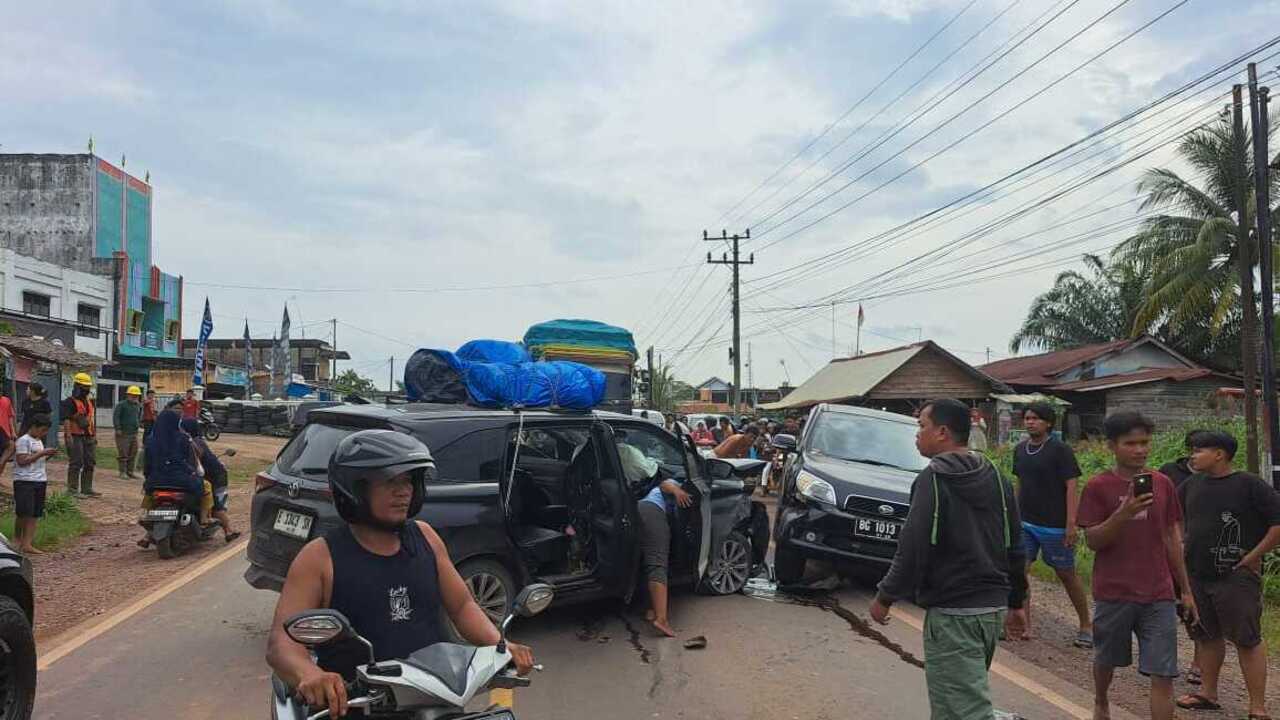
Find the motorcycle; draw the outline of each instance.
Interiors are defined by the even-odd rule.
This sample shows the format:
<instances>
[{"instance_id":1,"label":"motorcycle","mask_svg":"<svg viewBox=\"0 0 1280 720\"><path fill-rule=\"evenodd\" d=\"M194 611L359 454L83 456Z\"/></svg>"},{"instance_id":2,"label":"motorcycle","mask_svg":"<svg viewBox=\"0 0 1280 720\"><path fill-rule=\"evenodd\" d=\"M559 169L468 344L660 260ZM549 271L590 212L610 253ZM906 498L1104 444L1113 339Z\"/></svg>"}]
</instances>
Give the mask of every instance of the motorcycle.
<instances>
[{"instance_id":1,"label":"motorcycle","mask_svg":"<svg viewBox=\"0 0 1280 720\"><path fill-rule=\"evenodd\" d=\"M764 469L762 481L762 493L766 496L780 491L785 471L787 457L796 451L797 445L795 436L781 433L773 436L771 446L773 451L771 461Z\"/></svg>"},{"instance_id":2,"label":"motorcycle","mask_svg":"<svg viewBox=\"0 0 1280 720\"><path fill-rule=\"evenodd\" d=\"M516 720L511 709L494 707L482 712L467 714L465 706L483 691L493 688L510 689L529 686L531 680L516 675L506 641L507 628L516 616L531 617L545 610L555 594L550 585L532 584L524 588L514 600L511 611L500 626L500 642L491 648L439 642L416 651L407 658L377 662L370 642L357 634L345 617L338 610L306 610L284 621L284 629L290 638L313 651L319 647L346 642L355 642L367 647L370 663L357 667L355 680L347 685L350 710L358 709L366 717L411 720ZM273 720L322 720L331 716L327 708L311 715L306 705L273 673L271 702Z\"/></svg>"},{"instance_id":3,"label":"motorcycle","mask_svg":"<svg viewBox=\"0 0 1280 720\"><path fill-rule=\"evenodd\" d=\"M197 544L205 541L211 536L216 524L202 526L199 522L199 508L200 496L179 490L167 489L155 489L150 494L150 506L142 511L139 523L147 532L147 544L155 545L161 559L171 559L186 552ZM214 488L215 506L226 507L228 488L224 482L220 487ZM224 456L235 456L235 448L227 448L220 454Z\"/></svg>"},{"instance_id":4,"label":"motorcycle","mask_svg":"<svg viewBox=\"0 0 1280 720\"><path fill-rule=\"evenodd\" d=\"M220 427L216 422L211 411L208 407L202 405L200 409L198 421L200 425L202 435L206 441L212 442L217 441L220 437L221 431Z\"/></svg>"}]
</instances>

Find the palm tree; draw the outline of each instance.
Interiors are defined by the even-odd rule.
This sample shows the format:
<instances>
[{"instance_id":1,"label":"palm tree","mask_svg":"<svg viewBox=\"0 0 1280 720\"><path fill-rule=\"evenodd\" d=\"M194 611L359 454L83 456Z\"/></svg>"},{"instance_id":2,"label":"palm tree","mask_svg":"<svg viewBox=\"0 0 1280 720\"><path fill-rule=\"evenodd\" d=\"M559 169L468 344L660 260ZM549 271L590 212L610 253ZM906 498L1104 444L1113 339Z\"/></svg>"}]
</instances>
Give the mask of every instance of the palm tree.
<instances>
[{"instance_id":1,"label":"palm tree","mask_svg":"<svg viewBox=\"0 0 1280 720\"><path fill-rule=\"evenodd\" d=\"M1253 284L1253 270L1257 257L1254 237L1255 209L1252 176L1253 168L1247 132L1226 118L1189 134L1178 144L1178 154L1200 181L1199 186L1170 169L1148 169L1137 186L1143 196L1141 211L1155 213L1144 222L1139 232L1113 251L1115 259L1142 263L1151 269L1144 300L1130 330L1135 335L1160 322L1176 332L1189 334L1206 325L1211 336L1219 336L1239 311L1240 354L1246 389L1255 387L1258 345L1257 338L1258 315ZM1250 469L1256 469L1257 445L1256 412L1252 392L1246 392L1247 457Z\"/></svg>"},{"instance_id":2,"label":"palm tree","mask_svg":"<svg viewBox=\"0 0 1280 720\"><path fill-rule=\"evenodd\" d=\"M1011 352L1017 353L1025 347L1054 351L1128 337L1141 304L1145 277L1144 267L1136 262L1116 262L1109 265L1096 255L1085 255L1083 259L1091 277L1074 270L1064 271L1058 275L1051 289L1034 299L1026 319L1009 344Z\"/></svg>"}]
</instances>

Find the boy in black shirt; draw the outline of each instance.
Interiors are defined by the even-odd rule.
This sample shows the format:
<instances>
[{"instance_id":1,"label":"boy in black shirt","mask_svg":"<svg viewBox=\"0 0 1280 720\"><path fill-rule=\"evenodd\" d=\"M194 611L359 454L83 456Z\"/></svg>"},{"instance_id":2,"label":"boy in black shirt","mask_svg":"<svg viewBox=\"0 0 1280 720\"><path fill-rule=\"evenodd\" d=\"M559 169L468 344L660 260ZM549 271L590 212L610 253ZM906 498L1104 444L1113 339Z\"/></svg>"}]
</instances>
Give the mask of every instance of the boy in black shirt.
<instances>
[{"instance_id":1,"label":"boy in black shirt","mask_svg":"<svg viewBox=\"0 0 1280 720\"><path fill-rule=\"evenodd\" d=\"M1063 585L1078 615L1079 629L1074 645L1092 649L1092 618L1085 589L1075 570L1075 547L1079 534L1075 518L1079 501L1077 485L1081 472L1071 447L1051 435L1057 412L1048 403L1032 403L1024 411L1023 420L1029 436L1015 448L1013 471L1019 480L1019 501L1028 571L1038 555L1043 557L1045 564L1053 568ZM1031 631L1031 603L1026 602L1028 621L1023 639L1029 639Z\"/></svg>"},{"instance_id":2,"label":"boy in black shirt","mask_svg":"<svg viewBox=\"0 0 1280 720\"><path fill-rule=\"evenodd\" d=\"M1203 683L1200 692L1181 697L1176 704L1185 709L1207 710L1218 709L1218 682L1228 640L1236 646L1249 697L1249 718L1266 717L1265 698L1267 655L1261 632L1262 596L1261 566L1263 555L1280 544L1280 496L1258 476L1232 470L1231 462L1238 445L1233 436L1221 431L1197 431L1191 436L1191 467L1196 471L1179 489L1179 499L1184 509L1186 527L1185 558L1200 620L1191 630L1198 644Z\"/></svg>"}]
</instances>

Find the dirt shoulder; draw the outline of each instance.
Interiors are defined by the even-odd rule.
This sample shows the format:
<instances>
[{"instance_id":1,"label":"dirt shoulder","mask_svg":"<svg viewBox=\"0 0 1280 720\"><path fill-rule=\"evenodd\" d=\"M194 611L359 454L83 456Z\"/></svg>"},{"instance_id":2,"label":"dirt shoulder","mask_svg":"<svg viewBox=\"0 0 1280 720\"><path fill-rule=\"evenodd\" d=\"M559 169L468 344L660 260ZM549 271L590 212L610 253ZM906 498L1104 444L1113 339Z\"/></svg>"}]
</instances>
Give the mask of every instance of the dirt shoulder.
<instances>
[{"instance_id":1,"label":"dirt shoulder","mask_svg":"<svg viewBox=\"0 0 1280 720\"><path fill-rule=\"evenodd\" d=\"M1001 642L1001 649L1032 663L1080 687L1092 688L1092 651L1072 646L1077 627L1076 615L1060 584L1032 578L1033 639L1025 642ZM1244 717L1248 711L1247 696L1240 669L1234 650L1229 648L1220 681L1219 700L1225 712L1210 714L1216 717ZM1113 702L1140 716L1148 716L1148 680L1138 674L1135 668L1117 670L1110 695ZM1185 674L1193 656L1193 646L1183 630L1179 630L1178 658L1184 677L1175 682L1175 696L1199 691L1199 687L1185 683ZM1268 708L1274 713L1280 708L1280 659L1271 654L1269 662ZM1194 715L1189 711L1179 711L1180 716ZM1137 650L1135 641L1135 662Z\"/></svg>"},{"instance_id":2,"label":"dirt shoulder","mask_svg":"<svg viewBox=\"0 0 1280 720\"><path fill-rule=\"evenodd\" d=\"M91 531L59 550L31 557L35 578L37 643L42 643L73 626L100 615L143 594L178 573L225 547L220 534L177 559L160 560L154 549L142 550L135 543L143 534L137 523L142 481L118 478L114 464L97 468L94 487L103 497L79 499L80 509L93 524ZM230 446L238 451L235 457L225 458L231 474L229 509L233 527L247 536L253 475L270 464L285 440L270 437L226 435L212 446L216 453ZM47 464L52 491L65 489L66 463L52 460ZM0 479L0 486L11 489L9 478Z\"/></svg>"}]
</instances>

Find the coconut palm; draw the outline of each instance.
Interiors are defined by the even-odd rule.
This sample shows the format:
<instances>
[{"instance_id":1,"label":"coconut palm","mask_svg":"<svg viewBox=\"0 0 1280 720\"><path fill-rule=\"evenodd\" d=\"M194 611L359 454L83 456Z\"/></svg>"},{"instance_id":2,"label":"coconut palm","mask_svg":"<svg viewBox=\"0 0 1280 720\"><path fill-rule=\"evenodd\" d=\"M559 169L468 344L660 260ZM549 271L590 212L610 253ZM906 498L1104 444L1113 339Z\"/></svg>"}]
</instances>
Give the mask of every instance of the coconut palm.
<instances>
[{"instance_id":1,"label":"coconut palm","mask_svg":"<svg viewBox=\"0 0 1280 720\"><path fill-rule=\"evenodd\" d=\"M1072 269L1058 274L1053 287L1035 299L1021 327L1009 343L1011 352L1016 353L1025 348L1053 351L1128 337L1142 301L1145 275L1141 266L1134 263L1113 263L1109 265L1096 255L1085 255L1083 259L1088 275Z\"/></svg>"}]
</instances>

